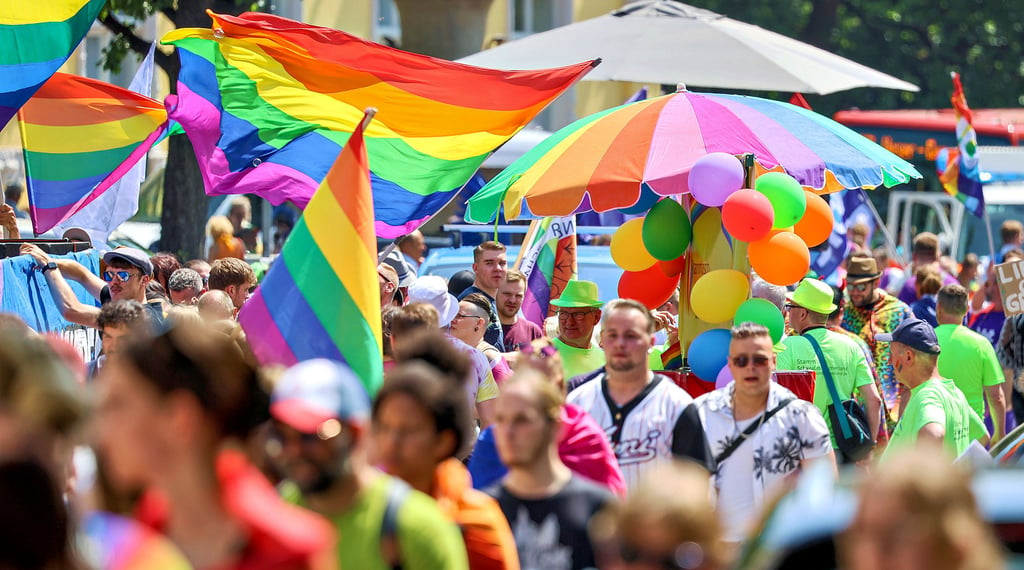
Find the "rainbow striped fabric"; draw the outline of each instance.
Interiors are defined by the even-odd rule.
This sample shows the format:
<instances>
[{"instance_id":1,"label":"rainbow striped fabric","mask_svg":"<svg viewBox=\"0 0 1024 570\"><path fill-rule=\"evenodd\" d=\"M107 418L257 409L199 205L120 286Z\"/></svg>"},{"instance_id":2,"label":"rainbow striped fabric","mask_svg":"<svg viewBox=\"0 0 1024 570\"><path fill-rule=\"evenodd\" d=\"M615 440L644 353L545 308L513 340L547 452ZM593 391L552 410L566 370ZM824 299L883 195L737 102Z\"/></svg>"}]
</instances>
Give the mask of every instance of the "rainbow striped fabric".
<instances>
[{"instance_id":1,"label":"rainbow striped fabric","mask_svg":"<svg viewBox=\"0 0 1024 570\"><path fill-rule=\"evenodd\" d=\"M564 218L549 217L533 221L524 242L516 267L526 275L527 285L522 306L523 317L543 328L545 319L553 314L550 302L559 297L569 279L577 278L577 268L576 247L577 243L575 217L571 216Z\"/></svg>"},{"instance_id":2,"label":"rainbow striped fabric","mask_svg":"<svg viewBox=\"0 0 1024 570\"><path fill-rule=\"evenodd\" d=\"M512 72L478 68L388 48L335 30L308 25L268 14L249 13L236 17L211 13L213 29L183 29L170 32L161 41L177 47L181 62L177 97L167 98L171 118L181 123L195 148L208 194L256 193L276 204L289 200L303 208L362 116L362 109L372 104L380 113L366 133L366 148L374 164L371 173L378 236L391 238L410 232L439 210L459 191L489 154L514 135L554 99L592 68L593 61L556 69Z\"/></svg>"},{"instance_id":3,"label":"rainbow striped fabric","mask_svg":"<svg viewBox=\"0 0 1024 570\"><path fill-rule=\"evenodd\" d=\"M4 127L21 107L64 63L88 31L107 0L10 0L4 2L0 15L0 95L0 128Z\"/></svg>"},{"instance_id":4,"label":"rainbow striped fabric","mask_svg":"<svg viewBox=\"0 0 1024 570\"><path fill-rule=\"evenodd\" d=\"M30 213L35 233L40 234L65 221L93 201L131 169L167 131L167 114L162 103L133 91L96 80L56 72L18 112L23 142Z\"/></svg>"},{"instance_id":5,"label":"rainbow striped fabric","mask_svg":"<svg viewBox=\"0 0 1024 570\"><path fill-rule=\"evenodd\" d=\"M261 284L240 311L239 319L254 353L262 365L279 364L289 366L299 361L320 357L346 362L362 381L372 398L382 382L382 329L379 287L376 272L377 259L369 165L363 131L371 113L368 118L358 124L305 210Z\"/></svg>"},{"instance_id":6,"label":"rainbow striped fabric","mask_svg":"<svg viewBox=\"0 0 1024 570\"><path fill-rule=\"evenodd\" d=\"M943 148L936 161L936 167L942 184L947 193L956 198L971 212L978 217L983 217L985 205L977 152L977 136L972 124L972 114L966 101L959 75L953 72L952 77L954 89L951 99L957 121L956 123L957 149Z\"/></svg>"}]
</instances>

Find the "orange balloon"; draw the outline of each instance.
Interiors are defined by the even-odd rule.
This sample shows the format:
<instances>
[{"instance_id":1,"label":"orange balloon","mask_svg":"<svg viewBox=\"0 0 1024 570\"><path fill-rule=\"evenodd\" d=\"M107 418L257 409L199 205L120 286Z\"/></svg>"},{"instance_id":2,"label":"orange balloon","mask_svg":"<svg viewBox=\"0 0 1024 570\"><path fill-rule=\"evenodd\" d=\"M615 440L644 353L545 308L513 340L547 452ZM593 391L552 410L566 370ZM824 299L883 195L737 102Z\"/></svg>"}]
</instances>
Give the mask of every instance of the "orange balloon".
<instances>
[{"instance_id":1,"label":"orange balloon","mask_svg":"<svg viewBox=\"0 0 1024 570\"><path fill-rule=\"evenodd\" d=\"M750 244L748 251L751 266L758 275L767 282L777 285L786 286L793 284L801 280L808 272L810 265L810 256L808 247L800 237L794 233L782 231L761 240Z\"/></svg>"},{"instance_id":2,"label":"orange balloon","mask_svg":"<svg viewBox=\"0 0 1024 570\"><path fill-rule=\"evenodd\" d=\"M831 209L828 203L818 195L805 190L807 201L807 208L803 217L794 227L795 233L802 238L808 247L813 247L825 242L831 235L834 221Z\"/></svg>"}]
</instances>

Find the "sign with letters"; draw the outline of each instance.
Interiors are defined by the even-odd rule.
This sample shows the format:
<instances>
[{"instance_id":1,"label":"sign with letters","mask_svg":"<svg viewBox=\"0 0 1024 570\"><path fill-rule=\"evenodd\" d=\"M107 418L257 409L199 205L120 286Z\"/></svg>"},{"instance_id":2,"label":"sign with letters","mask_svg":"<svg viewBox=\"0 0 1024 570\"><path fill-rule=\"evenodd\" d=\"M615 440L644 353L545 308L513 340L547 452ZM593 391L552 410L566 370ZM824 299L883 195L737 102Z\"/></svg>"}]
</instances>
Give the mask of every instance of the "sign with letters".
<instances>
[{"instance_id":1,"label":"sign with letters","mask_svg":"<svg viewBox=\"0 0 1024 570\"><path fill-rule=\"evenodd\" d=\"M995 266L996 276L1002 297L1003 309L1007 317L1024 313L1024 260L1016 260Z\"/></svg>"}]
</instances>

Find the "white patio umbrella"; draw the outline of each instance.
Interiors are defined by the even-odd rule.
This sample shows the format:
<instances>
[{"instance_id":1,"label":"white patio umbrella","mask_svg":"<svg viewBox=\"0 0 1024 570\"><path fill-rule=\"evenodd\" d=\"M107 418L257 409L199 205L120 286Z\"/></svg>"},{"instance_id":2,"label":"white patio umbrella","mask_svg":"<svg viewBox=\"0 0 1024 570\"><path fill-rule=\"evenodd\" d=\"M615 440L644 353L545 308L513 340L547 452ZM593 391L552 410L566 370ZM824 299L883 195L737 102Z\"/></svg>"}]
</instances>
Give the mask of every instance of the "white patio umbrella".
<instances>
[{"instance_id":1,"label":"white patio umbrella","mask_svg":"<svg viewBox=\"0 0 1024 570\"><path fill-rule=\"evenodd\" d=\"M915 85L789 37L673 0L641 0L605 15L535 34L462 58L460 62L478 66L505 69L535 69L565 65L599 57L604 61L583 80L610 80L717 88L826 94L861 87L878 87L918 92Z\"/></svg>"}]
</instances>

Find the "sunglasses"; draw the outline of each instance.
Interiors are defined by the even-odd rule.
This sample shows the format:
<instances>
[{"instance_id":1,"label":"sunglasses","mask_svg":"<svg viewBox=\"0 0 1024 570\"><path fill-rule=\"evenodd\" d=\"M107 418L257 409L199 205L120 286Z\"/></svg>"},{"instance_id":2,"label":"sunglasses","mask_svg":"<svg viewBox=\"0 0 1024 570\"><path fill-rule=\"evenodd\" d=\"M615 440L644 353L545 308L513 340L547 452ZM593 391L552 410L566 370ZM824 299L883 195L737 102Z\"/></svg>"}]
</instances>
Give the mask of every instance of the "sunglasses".
<instances>
[{"instance_id":1,"label":"sunglasses","mask_svg":"<svg viewBox=\"0 0 1024 570\"><path fill-rule=\"evenodd\" d=\"M567 320L572 319L578 322L584 320L586 316L595 312L596 311L590 310L588 311L572 312L562 311L558 311L557 314L559 320Z\"/></svg>"},{"instance_id":2,"label":"sunglasses","mask_svg":"<svg viewBox=\"0 0 1024 570\"><path fill-rule=\"evenodd\" d=\"M866 291L871 285L871 282L863 282L865 283L851 284L847 284L847 289L851 291L862 292Z\"/></svg>"},{"instance_id":3,"label":"sunglasses","mask_svg":"<svg viewBox=\"0 0 1024 570\"><path fill-rule=\"evenodd\" d=\"M557 353L557 349L553 345L549 344L544 345L539 348L535 347L533 343L526 342L518 344L518 349L522 354L531 355L535 354L540 358L547 359L553 356Z\"/></svg>"},{"instance_id":4,"label":"sunglasses","mask_svg":"<svg viewBox=\"0 0 1024 570\"><path fill-rule=\"evenodd\" d=\"M766 356L760 355L749 356L747 355L741 355L730 359L733 365L739 368L744 368L753 363L753 366L758 367L763 367L769 365L770 358Z\"/></svg>"},{"instance_id":5,"label":"sunglasses","mask_svg":"<svg viewBox=\"0 0 1024 570\"><path fill-rule=\"evenodd\" d=\"M478 315L457 313L453 319L468 318L472 318L483 319L486 318Z\"/></svg>"},{"instance_id":6,"label":"sunglasses","mask_svg":"<svg viewBox=\"0 0 1024 570\"><path fill-rule=\"evenodd\" d=\"M125 271L105 271L103 274L103 279L107 282L112 282L116 279L122 282L126 282L135 276L142 275L140 273Z\"/></svg>"},{"instance_id":7,"label":"sunglasses","mask_svg":"<svg viewBox=\"0 0 1024 570\"><path fill-rule=\"evenodd\" d=\"M645 552L622 541L619 545L619 555L622 561L629 564L642 564L669 570L687 570L697 568L704 562L704 556L703 549L695 543L689 541L678 547L673 554L668 555Z\"/></svg>"},{"instance_id":8,"label":"sunglasses","mask_svg":"<svg viewBox=\"0 0 1024 570\"><path fill-rule=\"evenodd\" d=\"M295 431L287 436L278 428L272 424L267 433L266 446L271 455L279 454L283 449L285 444L297 439L302 448L308 448L325 441L331 440L341 434L342 428L341 423L337 420L327 420L320 425L315 433L306 433Z\"/></svg>"}]
</instances>

